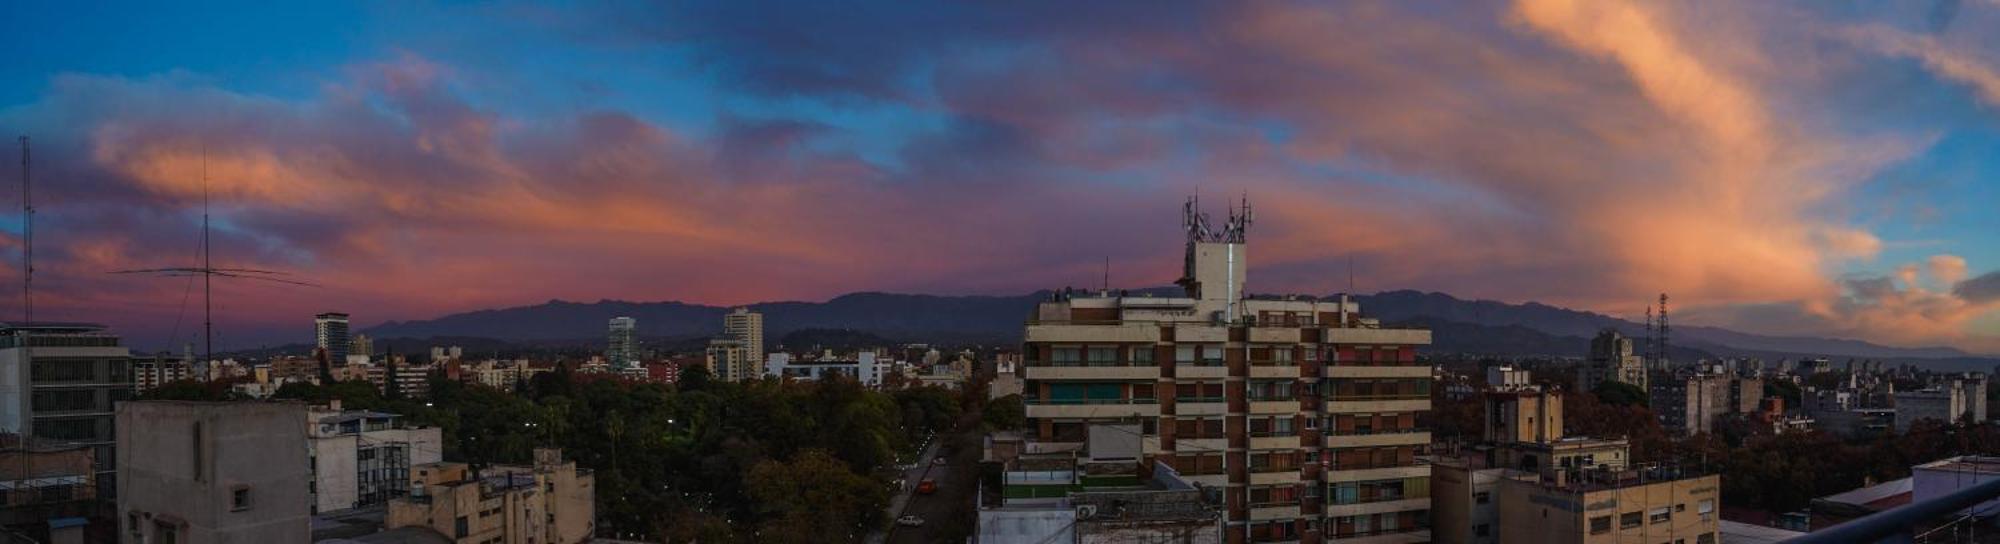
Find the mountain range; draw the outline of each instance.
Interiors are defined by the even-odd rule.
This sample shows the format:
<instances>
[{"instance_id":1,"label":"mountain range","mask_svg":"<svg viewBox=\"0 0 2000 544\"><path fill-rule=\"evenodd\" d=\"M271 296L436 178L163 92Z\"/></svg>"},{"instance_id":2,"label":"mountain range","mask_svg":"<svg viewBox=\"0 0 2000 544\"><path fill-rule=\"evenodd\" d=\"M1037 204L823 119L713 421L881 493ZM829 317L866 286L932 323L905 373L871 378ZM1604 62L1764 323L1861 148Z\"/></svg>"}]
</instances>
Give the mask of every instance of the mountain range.
<instances>
[{"instance_id":1,"label":"mountain range","mask_svg":"<svg viewBox=\"0 0 2000 544\"><path fill-rule=\"evenodd\" d=\"M1391 324L1430 326L1436 332L1430 352L1507 356L1581 356L1588 350L1588 339L1606 327L1642 338L1646 325L1606 315L1531 302L1522 304L1462 299L1443 293L1402 290L1356 296L1365 314ZM843 295L824 302L770 302L747 305L765 316L766 337L776 340L791 332L816 329L849 330L898 341L955 344L1004 345L1019 342L1023 322L1038 302L1049 299L1053 293L1043 291L1017 296L947 296L866 292ZM542 304L458 313L427 320L391 321L360 331L377 339L486 338L521 344L589 344L605 336L607 319L620 316L636 318L640 337L684 340L718 334L727 308L679 302L639 302L604 300L592 303L552 300ZM1991 368L2000 358L1980 357L1950 347L1896 347L1849 339L1763 335L1705 326L1677 326L1672 329L1673 358L1680 360L1711 356L1750 356L1772 358L1812 356L1915 361L1969 368ZM1158 288L1144 291L1170 295L1178 289Z\"/></svg>"}]
</instances>

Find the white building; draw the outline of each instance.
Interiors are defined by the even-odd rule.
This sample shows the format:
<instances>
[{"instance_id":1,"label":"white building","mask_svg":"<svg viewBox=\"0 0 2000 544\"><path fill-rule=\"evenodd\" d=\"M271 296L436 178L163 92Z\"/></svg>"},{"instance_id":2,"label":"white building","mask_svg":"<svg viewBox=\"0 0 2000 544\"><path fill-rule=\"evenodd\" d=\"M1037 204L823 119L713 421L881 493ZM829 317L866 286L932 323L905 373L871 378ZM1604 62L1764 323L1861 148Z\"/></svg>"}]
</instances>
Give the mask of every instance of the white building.
<instances>
[{"instance_id":1,"label":"white building","mask_svg":"<svg viewBox=\"0 0 2000 544\"><path fill-rule=\"evenodd\" d=\"M751 311L746 307L737 307L724 317L724 337L741 342L744 352L744 359L753 363L765 360L764 321L761 313Z\"/></svg>"},{"instance_id":2,"label":"white building","mask_svg":"<svg viewBox=\"0 0 2000 544\"><path fill-rule=\"evenodd\" d=\"M396 414L364 411L342 411L337 400L326 406L315 406L306 414L307 431L313 476L310 490L313 513L336 511L385 504L387 500L408 494L409 469L412 465L440 462L442 452L442 431L436 427L405 428L398 424Z\"/></svg>"},{"instance_id":3,"label":"white building","mask_svg":"<svg viewBox=\"0 0 2000 544\"><path fill-rule=\"evenodd\" d=\"M774 353L767 356L765 374L791 380L817 380L828 374L842 374L853 378L866 386L881 386L883 372L874 351L862 351L849 358L824 357L813 359L796 359L787 353Z\"/></svg>"}]
</instances>

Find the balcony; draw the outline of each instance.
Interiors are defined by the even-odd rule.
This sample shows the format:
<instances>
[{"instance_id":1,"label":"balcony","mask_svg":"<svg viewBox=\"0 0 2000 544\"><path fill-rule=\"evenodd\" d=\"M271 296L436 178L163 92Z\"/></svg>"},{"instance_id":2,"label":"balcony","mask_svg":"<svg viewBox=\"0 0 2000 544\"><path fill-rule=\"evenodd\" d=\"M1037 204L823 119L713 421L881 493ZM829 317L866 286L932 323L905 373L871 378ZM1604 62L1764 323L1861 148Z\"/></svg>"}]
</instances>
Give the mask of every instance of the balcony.
<instances>
[{"instance_id":1,"label":"balcony","mask_svg":"<svg viewBox=\"0 0 2000 544\"><path fill-rule=\"evenodd\" d=\"M1175 450L1184 453L1207 452L1222 452L1228 450L1228 439L1221 437L1175 438Z\"/></svg>"},{"instance_id":2,"label":"balcony","mask_svg":"<svg viewBox=\"0 0 2000 544\"><path fill-rule=\"evenodd\" d=\"M1427 464L1411 464L1413 465L1373 468L1345 468L1336 466L1326 473L1325 479L1328 483L1343 482L1353 482L1420 477L1427 477L1431 475L1431 467Z\"/></svg>"},{"instance_id":3,"label":"balcony","mask_svg":"<svg viewBox=\"0 0 2000 544\"><path fill-rule=\"evenodd\" d=\"M1432 368L1427 365L1373 366L1341 364L1327 366L1323 369L1324 377L1331 378L1428 378L1432 377Z\"/></svg>"},{"instance_id":4,"label":"balcony","mask_svg":"<svg viewBox=\"0 0 2000 544\"><path fill-rule=\"evenodd\" d=\"M1267 415L1295 414L1300 411L1300 402L1295 399L1254 399L1249 402L1249 410L1250 414Z\"/></svg>"},{"instance_id":5,"label":"balcony","mask_svg":"<svg viewBox=\"0 0 2000 544\"><path fill-rule=\"evenodd\" d=\"M1250 511L1250 519L1254 521L1261 521L1295 519L1301 516L1301 511L1295 500L1291 504L1281 505L1253 506Z\"/></svg>"},{"instance_id":6,"label":"balcony","mask_svg":"<svg viewBox=\"0 0 2000 544\"><path fill-rule=\"evenodd\" d=\"M1338 397L1326 403L1326 411L1332 413L1362 413L1427 411L1431 409L1431 402L1428 396L1414 398L1407 396L1384 396L1382 397L1347 398Z\"/></svg>"},{"instance_id":7,"label":"balcony","mask_svg":"<svg viewBox=\"0 0 2000 544\"><path fill-rule=\"evenodd\" d=\"M1026 415L1030 418L1105 418L1128 417L1158 417L1159 407L1156 401L1150 398L1128 399L1063 399L1059 400L1031 399L1024 400Z\"/></svg>"},{"instance_id":8,"label":"balcony","mask_svg":"<svg viewBox=\"0 0 2000 544\"><path fill-rule=\"evenodd\" d=\"M1224 415L1227 411L1227 406L1224 397L1177 397L1175 403L1175 415Z\"/></svg>"},{"instance_id":9,"label":"balcony","mask_svg":"<svg viewBox=\"0 0 2000 544\"><path fill-rule=\"evenodd\" d=\"M1361 328L1339 327L1325 329L1322 339L1323 343L1342 344L1386 345L1427 345L1431 343L1432 335L1429 329Z\"/></svg>"},{"instance_id":10,"label":"balcony","mask_svg":"<svg viewBox=\"0 0 2000 544\"><path fill-rule=\"evenodd\" d=\"M1159 367L1150 365L1139 366L1075 363L1065 362L1055 363L1031 362L1026 365L1024 378L1034 380L1156 380L1160 375Z\"/></svg>"},{"instance_id":11,"label":"balcony","mask_svg":"<svg viewBox=\"0 0 2000 544\"><path fill-rule=\"evenodd\" d=\"M1427 497L1401 497L1390 499L1377 498L1370 500L1346 504L1329 503L1324 514L1330 517L1365 515L1428 509L1431 507L1431 498Z\"/></svg>"},{"instance_id":12,"label":"balcony","mask_svg":"<svg viewBox=\"0 0 2000 544\"><path fill-rule=\"evenodd\" d=\"M1300 448L1301 441L1297 435L1260 435L1254 432L1249 440L1249 448L1253 450L1294 450Z\"/></svg>"},{"instance_id":13,"label":"balcony","mask_svg":"<svg viewBox=\"0 0 2000 544\"><path fill-rule=\"evenodd\" d=\"M1024 341L1034 343L1135 343L1158 342L1160 338L1160 328L1158 323L1121 321L1081 321L1049 322L1028 323L1025 332Z\"/></svg>"},{"instance_id":14,"label":"balcony","mask_svg":"<svg viewBox=\"0 0 2000 544\"><path fill-rule=\"evenodd\" d=\"M1327 447L1365 447L1407 445L1423 445L1431 443L1432 437L1430 432L1426 430L1406 429L1408 430L1388 430L1359 433L1334 434L1326 437L1325 442Z\"/></svg>"},{"instance_id":15,"label":"balcony","mask_svg":"<svg viewBox=\"0 0 2000 544\"><path fill-rule=\"evenodd\" d=\"M1260 467L1253 467L1249 475L1250 485L1277 485L1298 483L1302 479L1297 467L1282 468ZM1269 472L1256 472L1262 469Z\"/></svg>"},{"instance_id":16,"label":"balcony","mask_svg":"<svg viewBox=\"0 0 2000 544\"><path fill-rule=\"evenodd\" d=\"M1182 362L1177 364L1174 371L1176 380L1195 379L1215 379L1224 378L1229 375L1229 369L1221 364L1207 365L1203 363Z\"/></svg>"},{"instance_id":17,"label":"balcony","mask_svg":"<svg viewBox=\"0 0 2000 544\"><path fill-rule=\"evenodd\" d=\"M1300 367L1291 362L1263 361L1251 361L1248 374L1253 378L1299 378L1302 373Z\"/></svg>"}]
</instances>

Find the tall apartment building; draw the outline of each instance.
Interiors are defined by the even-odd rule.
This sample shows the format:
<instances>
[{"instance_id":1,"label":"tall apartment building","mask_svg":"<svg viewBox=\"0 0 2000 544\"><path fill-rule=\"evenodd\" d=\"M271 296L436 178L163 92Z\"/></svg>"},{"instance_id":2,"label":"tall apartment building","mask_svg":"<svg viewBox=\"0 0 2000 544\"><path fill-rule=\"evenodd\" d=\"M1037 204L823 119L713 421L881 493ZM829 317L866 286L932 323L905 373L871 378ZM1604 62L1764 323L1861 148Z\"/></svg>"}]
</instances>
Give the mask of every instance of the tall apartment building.
<instances>
[{"instance_id":1,"label":"tall apartment building","mask_svg":"<svg viewBox=\"0 0 2000 544\"><path fill-rule=\"evenodd\" d=\"M748 346L739 340L731 339L712 339L705 350L705 365L714 378L730 382L739 382L760 377L762 369L760 362L750 359Z\"/></svg>"},{"instance_id":2,"label":"tall apartment building","mask_svg":"<svg viewBox=\"0 0 2000 544\"><path fill-rule=\"evenodd\" d=\"M1633 385L1643 390L1648 389L1647 372L1642 356L1635 354L1632 340L1614 329L1604 329L1593 339L1589 359L1578 367L1577 386L1579 391L1594 391L1601 382L1612 381Z\"/></svg>"},{"instance_id":3,"label":"tall apartment building","mask_svg":"<svg viewBox=\"0 0 2000 544\"><path fill-rule=\"evenodd\" d=\"M176 357L170 357L164 352L148 358L131 358L133 382L135 392L142 393L161 385L194 377L193 366L189 361Z\"/></svg>"},{"instance_id":4,"label":"tall apartment building","mask_svg":"<svg viewBox=\"0 0 2000 544\"><path fill-rule=\"evenodd\" d=\"M636 365L638 361L636 338L636 319L629 317L616 317L608 321L608 339L606 353L606 360L610 365L621 368Z\"/></svg>"},{"instance_id":5,"label":"tall apartment building","mask_svg":"<svg viewBox=\"0 0 2000 544\"><path fill-rule=\"evenodd\" d=\"M90 447L96 463L97 496L108 499L115 496L117 479L115 475L116 443L115 404L135 395L129 350L120 345L120 338L95 324L39 322L0 324L0 432L12 432L27 436L35 443Z\"/></svg>"},{"instance_id":6,"label":"tall apartment building","mask_svg":"<svg viewBox=\"0 0 2000 544\"><path fill-rule=\"evenodd\" d=\"M344 313L323 313L315 316L316 340L316 347L326 350L330 361L346 361L350 352L351 344L349 333L349 315Z\"/></svg>"},{"instance_id":7,"label":"tall apartment building","mask_svg":"<svg viewBox=\"0 0 2000 544\"><path fill-rule=\"evenodd\" d=\"M299 403L143 401L121 403L118 407L118 512L121 519L120 543L133 544L219 542L310 542L309 485L313 478L308 463L304 404Z\"/></svg>"},{"instance_id":8,"label":"tall apartment building","mask_svg":"<svg viewBox=\"0 0 2000 544\"><path fill-rule=\"evenodd\" d=\"M1736 405L1732 401L1732 378L1724 375L1708 374L1699 374L1680 379L1661 380L1650 392L1650 406L1657 415L1665 429L1684 435L1711 432L1714 420L1722 415L1735 411Z\"/></svg>"},{"instance_id":9,"label":"tall apartment building","mask_svg":"<svg viewBox=\"0 0 2000 544\"><path fill-rule=\"evenodd\" d=\"M763 317L761 313L751 311L746 307L737 307L724 316L724 337L742 342L745 352L745 357L755 365L763 365L765 360L765 350Z\"/></svg>"},{"instance_id":10,"label":"tall apartment building","mask_svg":"<svg viewBox=\"0 0 2000 544\"><path fill-rule=\"evenodd\" d=\"M1182 297L1127 296L1110 293L1064 293L1040 305L1025 328L1023 383L1029 425L1023 455L1062 455L1083 450L1089 437L1105 433L1139 433L1141 459L1157 461L1204 487L1222 491L1226 542L1423 542L1430 468L1415 457L1430 444L1430 434L1417 428L1417 416L1430 409L1431 369L1416 362L1415 348L1430 343L1430 330L1383 327L1348 299L1248 298L1243 291L1248 261L1244 233L1251 219L1247 203L1221 230L1213 230L1191 200L1183 212L1187 235Z\"/></svg>"}]
</instances>

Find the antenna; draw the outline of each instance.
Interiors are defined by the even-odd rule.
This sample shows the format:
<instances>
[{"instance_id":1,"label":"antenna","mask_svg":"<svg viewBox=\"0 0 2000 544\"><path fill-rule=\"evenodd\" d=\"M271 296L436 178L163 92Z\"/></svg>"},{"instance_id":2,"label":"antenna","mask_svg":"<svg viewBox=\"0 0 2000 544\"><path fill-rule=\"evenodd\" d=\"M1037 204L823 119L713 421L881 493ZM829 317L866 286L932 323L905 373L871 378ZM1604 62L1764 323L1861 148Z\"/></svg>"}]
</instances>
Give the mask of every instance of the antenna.
<instances>
[{"instance_id":1,"label":"antenna","mask_svg":"<svg viewBox=\"0 0 2000 544\"><path fill-rule=\"evenodd\" d=\"M1110 261L1108 256L1104 258L1102 290L1108 297L1109 291L1108 287L1109 283Z\"/></svg>"},{"instance_id":2,"label":"antenna","mask_svg":"<svg viewBox=\"0 0 2000 544\"><path fill-rule=\"evenodd\" d=\"M213 361L212 278L219 277L257 280L301 286L318 287L314 283L280 277L291 275L285 272L245 268L218 268L212 266L212 254L206 144L204 144L202 154L202 221L200 243L201 264L197 267L175 267L121 270L110 272L114 274L155 274L165 277L181 277L198 276L202 277L204 296L204 362Z\"/></svg>"},{"instance_id":3,"label":"antenna","mask_svg":"<svg viewBox=\"0 0 2000 544\"><path fill-rule=\"evenodd\" d=\"M1669 358L1669 332L1668 307L1668 295L1663 292L1659 298L1658 331L1658 355L1661 367L1665 367Z\"/></svg>"},{"instance_id":4,"label":"antenna","mask_svg":"<svg viewBox=\"0 0 2000 544\"><path fill-rule=\"evenodd\" d=\"M24 312L24 321L33 322L32 284L33 268L33 220L34 209L31 198L30 155L30 141L28 136L19 136L21 151L22 205L23 212L24 262L23 266L24 276L23 292Z\"/></svg>"}]
</instances>

